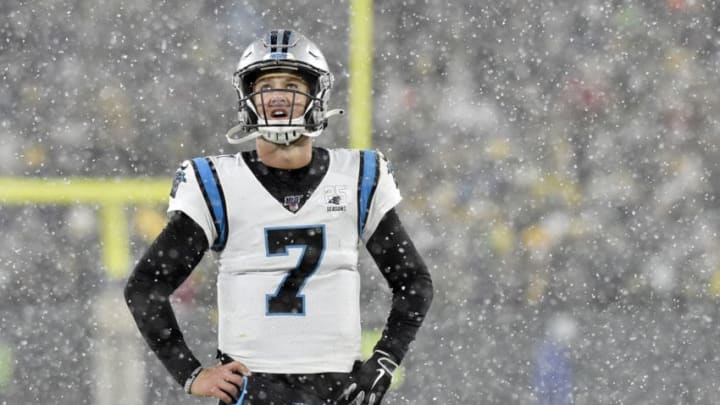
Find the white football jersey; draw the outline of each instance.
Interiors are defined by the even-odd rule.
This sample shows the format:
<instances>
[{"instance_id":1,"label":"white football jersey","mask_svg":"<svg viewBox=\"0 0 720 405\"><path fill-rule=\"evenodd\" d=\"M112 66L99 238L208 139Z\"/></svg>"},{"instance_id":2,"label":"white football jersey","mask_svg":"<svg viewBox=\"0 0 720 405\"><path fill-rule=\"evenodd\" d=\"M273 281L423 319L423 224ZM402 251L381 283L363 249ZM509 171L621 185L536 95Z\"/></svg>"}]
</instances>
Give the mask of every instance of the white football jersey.
<instances>
[{"instance_id":1,"label":"white football jersey","mask_svg":"<svg viewBox=\"0 0 720 405\"><path fill-rule=\"evenodd\" d=\"M241 154L198 158L183 163L175 180L168 211L182 211L201 226L214 250L218 251L219 271L217 281L219 321L218 329L219 349L257 372L284 373L349 372L360 355L361 341L360 310L360 279L357 267L359 248L372 235L383 216L402 199L386 160L377 152L330 148L328 170L315 190L296 211L289 209L268 192L244 161Z\"/></svg>"}]
</instances>

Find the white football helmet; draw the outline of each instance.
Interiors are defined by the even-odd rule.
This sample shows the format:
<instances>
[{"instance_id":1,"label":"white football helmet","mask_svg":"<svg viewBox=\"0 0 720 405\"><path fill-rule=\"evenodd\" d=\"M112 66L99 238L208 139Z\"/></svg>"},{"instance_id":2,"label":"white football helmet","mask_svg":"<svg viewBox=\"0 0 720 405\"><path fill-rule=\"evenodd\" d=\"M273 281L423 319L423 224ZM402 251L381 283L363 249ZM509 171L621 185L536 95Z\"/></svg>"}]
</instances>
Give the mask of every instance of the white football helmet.
<instances>
[{"instance_id":1,"label":"white football helmet","mask_svg":"<svg viewBox=\"0 0 720 405\"><path fill-rule=\"evenodd\" d=\"M328 117L345 112L340 109L328 111L328 101L334 78L330 72L325 58L316 45L301 34L290 30L272 30L263 38L255 41L243 52L233 77L233 83L239 98L238 124L225 134L230 143L236 144L262 136L267 141L278 144L290 144L303 136L317 137L327 125ZM304 95L309 100L302 117L293 118L292 109L288 118L270 119L258 113L258 108L252 99L257 95L262 98L266 93L275 91L293 92L293 99L298 94ZM274 71L292 72L301 75L309 84L309 94L287 89L253 92L253 84L259 75Z\"/></svg>"}]
</instances>

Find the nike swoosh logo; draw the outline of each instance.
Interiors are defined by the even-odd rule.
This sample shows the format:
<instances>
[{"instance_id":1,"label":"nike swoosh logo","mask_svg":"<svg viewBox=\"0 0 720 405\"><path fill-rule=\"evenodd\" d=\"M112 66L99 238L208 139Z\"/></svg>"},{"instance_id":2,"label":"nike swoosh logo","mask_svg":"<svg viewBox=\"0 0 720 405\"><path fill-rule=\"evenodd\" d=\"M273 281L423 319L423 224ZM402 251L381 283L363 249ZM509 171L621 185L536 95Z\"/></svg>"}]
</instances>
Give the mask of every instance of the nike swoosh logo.
<instances>
[{"instance_id":1,"label":"nike swoosh logo","mask_svg":"<svg viewBox=\"0 0 720 405\"><path fill-rule=\"evenodd\" d=\"M375 369L379 372L371 387L374 388L377 384L380 379L386 374L386 371L384 369L380 368L377 368L379 369Z\"/></svg>"}]
</instances>

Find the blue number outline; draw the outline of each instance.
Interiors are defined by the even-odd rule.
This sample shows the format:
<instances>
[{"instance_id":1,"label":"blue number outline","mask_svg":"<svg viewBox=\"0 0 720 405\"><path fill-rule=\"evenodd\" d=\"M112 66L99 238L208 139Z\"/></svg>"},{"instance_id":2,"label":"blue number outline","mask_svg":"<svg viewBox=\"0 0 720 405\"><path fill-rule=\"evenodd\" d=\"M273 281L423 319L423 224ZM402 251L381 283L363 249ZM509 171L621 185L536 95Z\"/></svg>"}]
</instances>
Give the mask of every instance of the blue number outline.
<instances>
[{"instance_id":1,"label":"blue number outline","mask_svg":"<svg viewBox=\"0 0 720 405\"><path fill-rule=\"evenodd\" d=\"M323 260L325 251L327 245L326 238L325 225L298 225L300 226L278 227L266 227L263 232L265 241L266 253L266 257L289 256L289 249L302 249L301 253L295 266L287 271L282 280L273 294L266 294L266 316L306 316L305 297L302 291L309 278L316 272ZM273 254L270 250L269 236L270 232L289 230L311 230L319 229L322 237L322 243L317 261L310 264L313 266L311 270L305 274L295 297L302 299L302 311L298 312L270 312L270 303L271 299L279 297L285 288L287 281L291 274L297 274L303 276L301 267L306 256L308 244L301 244L296 243L279 246L283 249Z\"/></svg>"}]
</instances>

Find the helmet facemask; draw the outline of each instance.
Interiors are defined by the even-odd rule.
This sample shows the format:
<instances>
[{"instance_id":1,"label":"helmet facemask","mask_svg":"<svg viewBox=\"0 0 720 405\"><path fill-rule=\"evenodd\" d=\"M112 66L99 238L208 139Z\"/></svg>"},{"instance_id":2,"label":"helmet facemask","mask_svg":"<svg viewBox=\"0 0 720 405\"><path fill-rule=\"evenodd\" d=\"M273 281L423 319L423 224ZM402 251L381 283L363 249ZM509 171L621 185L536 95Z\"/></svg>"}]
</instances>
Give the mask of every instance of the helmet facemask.
<instances>
[{"instance_id":1,"label":"helmet facemask","mask_svg":"<svg viewBox=\"0 0 720 405\"><path fill-rule=\"evenodd\" d=\"M252 87L254 80L250 80L249 86L236 87L239 97L239 108L238 119L244 127L244 131L252 133L256 132L265 139L271 142L281 144L289 144L304 136L317 137L327 124L324 115L326 101L314 95L317 85L313 85L311 81L304 79L308 84L308 91L304 92L296 89L269 89L253 91ZM277 109L271 109L273 100L279 100ZM303 104L298 103L299 99L305 99ZM275 118L272 114L283 113Z\"/></svg>"}]
</instances>

